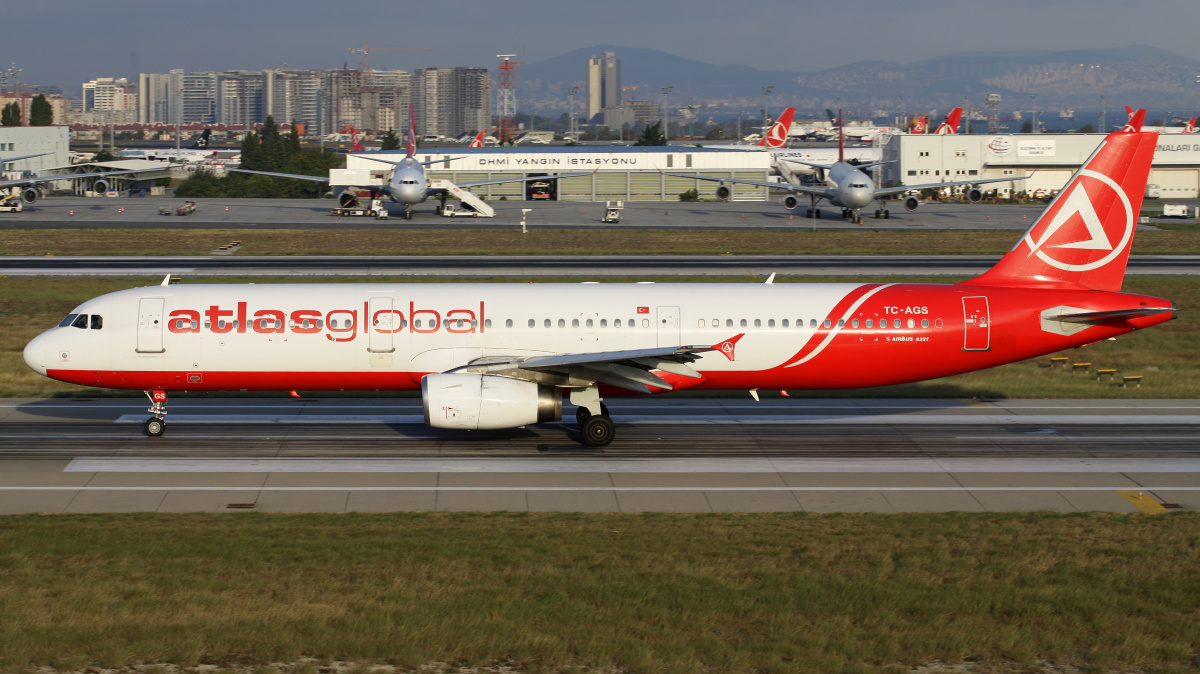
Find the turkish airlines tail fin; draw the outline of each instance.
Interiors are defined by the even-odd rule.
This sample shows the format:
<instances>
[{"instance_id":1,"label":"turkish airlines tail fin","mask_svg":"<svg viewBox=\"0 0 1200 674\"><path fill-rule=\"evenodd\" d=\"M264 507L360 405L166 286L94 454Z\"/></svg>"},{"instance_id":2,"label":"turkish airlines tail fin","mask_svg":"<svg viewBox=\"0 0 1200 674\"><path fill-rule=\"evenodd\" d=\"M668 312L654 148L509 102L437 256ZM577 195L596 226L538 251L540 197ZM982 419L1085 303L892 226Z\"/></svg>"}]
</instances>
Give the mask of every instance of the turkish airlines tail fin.
<instances>
[{"instance_id":1,"label":"turkish airlines tail fin","mask_svg":"<svg viewBox=\"0 0 1200 674\"><path fill-rule=\"evenodd\" d=\"M1126 125L1121 130L1121 132L1137 132L1141 131L1146 113L1146 109L1140 109L1131 115Z\"/></svg>"},{"instance_id":2,"label":"turkish airlines tail fin","mask_svg":"<svg viewBox=\"0 0 1200 674\"><path fill-rule=\"evenodd\" d=\"M1154 133L1120 131L1107 136L1102 144L1073 176L1014 248L989 271L963 285L1119 291L1122 286L1129 254L1158 136ZM1145 111L1138 111L1133 121L1139 127Z\"/></svg>"},{"instance_id":3,"label":"turkish airlines tail fin","mask_svg":"<svg viewBox=\"0 0 1200 674\"><path fill-rule=\"evenodd\" d=\"M350 132L351 140L351 145L350 152L354 153L363 152L365 148L360 141L358 133L354 127L350 126L348 128Z\"/></svg>"},{"instance_id":4,"label":"turkish airlines tail fin","mask_svg":"<svg viewBox=\"0 0 1200 674\"><path fill-rule=\"evenodd\" d=\"M484 127L477 135L469 144L468 147L474 148L483 147L484 145L484 139L488 130Z\"/></svg>"},{"instance_id":5,"label":"turkish airlines tail fin","mask_svg":"<svg viewBox=\"0 0 1200 674\"><path fill-rule=\"evenodd\" d=\"M1196 118L1192 117L1185 126L1182 132L1185 133L1195 133L1196 131L1195 124Z\"/></svg>"},{"instance_id":6,"label":"turkish airlines tail fin","mask_svg":"<svg viewBox=\"0 0 1200 674\"><path fill-rule=\"evenodd\" d=\"M795 111L795 107L789 107L777 118L763 138L757 145L770 148L785 148L789 132Z\"/></svg>"},{"instance_id":7,"label":"turkish airlines tail fin","mask_svg":"<svg viewBox=\"0 0 1200 674\"><path fill-rule=\"evenodd\" d=\"M410 102L409 109L409 123L407 143L407 157L411 158L415 156L416 148L414 106Z\"/></svg>"},{"instance_id":8,"label":"turkish airlines tail fin","mask_svg":"<svg viewBox=\"0 0 1200 674\"><path fill-rule=\"evenodd\" d=\"M944 121L940 124L935 133L940 135L949 134L957 134L961 116L963 112L963 108L959 107L954 109L949 113Z\"/></svg>"}]
</instances>

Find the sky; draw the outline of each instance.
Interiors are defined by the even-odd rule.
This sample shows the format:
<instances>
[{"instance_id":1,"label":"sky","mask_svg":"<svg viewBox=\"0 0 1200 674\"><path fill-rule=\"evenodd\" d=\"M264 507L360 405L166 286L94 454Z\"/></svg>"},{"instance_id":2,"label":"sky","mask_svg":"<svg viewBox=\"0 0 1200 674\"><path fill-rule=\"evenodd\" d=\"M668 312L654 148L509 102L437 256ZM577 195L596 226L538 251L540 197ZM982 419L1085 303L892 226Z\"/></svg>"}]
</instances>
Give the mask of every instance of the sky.
<instances>
[{"instance_id":1,"label":"sky","mask_svg":"<svg viewBox=\"0 0 1200 674\"><path fill-rule=\"evenodd\" d=\"M656 49L714 64L743 64L765 69L816 71L869 59L908 63L958 52L1110 47L1142 44L1160 47L1200 61L1200 42L1193 37L1200 18L1200 0L990 0L859 0L855 2L780 0L733 2L726 0L607 0L587 3L570 0L432 0L425 2L350 0L338 3L306 0L7 0L0 2L0 68L19 67L22 82L61 86L68 96L78 97L81 83L100 76L135 77L138 71L262 69L268 67L321 68L358 63L362 58L348 49L367 43L380 47L432 47L433 51L378 51L372 54L372 67L412 69L426 67L479 66L494 68L497 53L515 53L528 64L583 47L605 44ZM131 67L131 52L137 52L139 68Z\"/></svg>"}]
</instances>

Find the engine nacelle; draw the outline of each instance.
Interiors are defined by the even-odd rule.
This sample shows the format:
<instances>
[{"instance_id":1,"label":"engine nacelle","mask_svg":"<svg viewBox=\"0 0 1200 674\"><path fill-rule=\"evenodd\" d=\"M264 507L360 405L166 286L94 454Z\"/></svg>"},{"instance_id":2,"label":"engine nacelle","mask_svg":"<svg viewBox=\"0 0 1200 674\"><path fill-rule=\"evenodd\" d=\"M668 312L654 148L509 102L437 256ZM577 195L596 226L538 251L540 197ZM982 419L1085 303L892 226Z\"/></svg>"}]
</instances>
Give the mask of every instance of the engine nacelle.
<instances>
[{"instance_id":1,"label":"engine nacelle","mask_svg":"<svg viewBox=\"0 0 1200 674\"><path fill-rule=\"evenodd\" d=\"M919 204L919 200L914 196L909 196L904 199L904 207L909 211L914 211L918 208Z\"/></svg>"},{"instance_id":2,"label":"engine nacelle","mask_svg":"<svg viewBox=\"0 0 1200 674\"><path fill-rule=\"evenodd\" d=\"M449 373L428 375L422 379L422 394L425 423L435 428L472 430L505 429L539 423L557 421L562 418L562 392L556 387L491 375Z\"/></svg>"},{"instance_id":3,"label":"engine nacelle","mask_svg":"<svg viewBox=\"0 0 1200 674\"><path fill-rule=\"evenodd\" d=\"M108 192L109 186L108 182L103 179L96 179L92 184L92 191L98 194L104 194Z\"/></svg>"},{"instance_id":4,"label":"engine nacelle","mask_svg":"<svg viewBox=\"0 0 1200 674\"><path fill-rule=\"evenodd\" d=\"M981 190L977 188L970 188L966 193L967 199L972 203L977 203L981 201L983 197L983 194Z\"/></svg>"},{"instance_id":5,"label":"engine nacelle","mask_svg":"<svg viewBox=\"0 0 1200 674\"><path fill-rule=\"evenodd\" d=\"M796 196L789 194L781 200L782 205L788 210L794 210L797 206L799 202Z\"/></svg>"},{"instance_id":6,"label":"engine nacelle","mask_svg":"<svg viewBox=\"0 0 1200 674\"><path fill-rule=\"evenodd\" d=\"M39 190L32 187L24 189L21 193L21 197L24 202L28 204L33 204L42 196Z\"/></svg>"},{"instance_id":7,"label":"engine nacelle","mask_svg":"<svg viewBox=\"0 0 1200 674\"><path fill-rule=\"evenodd\" d=\"M717 187L715 191L715 195L717 199L722 201L726 201L730 198L731 192L730 188L727 186L722 184Z\"/></svg>"},{"instance_id":8,"label":"engine nacelle","mask_svg":"<svg viewBox=\"0 0 1200 674\"><path fill-rule=\"evenodd\" d=\"M347 190L343 190L337 197L339 206L343 208L354 208L360 205L359 198L354 192Z\"/></svg>"}]
</instances>

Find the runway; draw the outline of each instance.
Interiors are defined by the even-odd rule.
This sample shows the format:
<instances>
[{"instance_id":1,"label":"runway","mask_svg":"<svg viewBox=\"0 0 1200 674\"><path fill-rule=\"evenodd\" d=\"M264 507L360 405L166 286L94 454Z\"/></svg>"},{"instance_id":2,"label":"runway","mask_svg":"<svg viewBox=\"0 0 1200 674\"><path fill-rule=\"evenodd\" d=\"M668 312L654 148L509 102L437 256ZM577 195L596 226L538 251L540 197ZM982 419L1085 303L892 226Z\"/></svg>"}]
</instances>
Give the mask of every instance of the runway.
<instances>
[{"instance_id":1,"label":"runway","mask_svg":"<svg viewBox=\"0 0 1200 674\"><path fill-rule=\"evenodd\" d=\"M618 431L617 441L602 450L579 445L571 407L561 422L499 432L447 432L423 426L419 399L175 399L169 407L167 435L159 439L141 436L145 402L132 399L0 400L0 513L161 511L166 512L464 510L559 511L1002 511L1021 510L1149 512L1200 508L1200 400L1023 400L996 401L772 398L756 403L748 398L673 398L608 400Z\"/></svg>"},{"instance_id":2,"label":"runway","mask_svg":"<svg viewBox=\"0 0 1200 674\"><path fill-rule=\"evenodd\" d=\"M14 276L143 276L147 275L224 276L404 276L440 278L512 277L715 276L766 275L772 273L803 276L878 275L966 276L983 273L997 262L999 255L856 255L774 256L767 255L621 256L214 256L0 256L0 274ZM1200 272L1200 255L1145 255L1129 257L1128 275L1194 275Z\"/></svg>"}]
</instances>

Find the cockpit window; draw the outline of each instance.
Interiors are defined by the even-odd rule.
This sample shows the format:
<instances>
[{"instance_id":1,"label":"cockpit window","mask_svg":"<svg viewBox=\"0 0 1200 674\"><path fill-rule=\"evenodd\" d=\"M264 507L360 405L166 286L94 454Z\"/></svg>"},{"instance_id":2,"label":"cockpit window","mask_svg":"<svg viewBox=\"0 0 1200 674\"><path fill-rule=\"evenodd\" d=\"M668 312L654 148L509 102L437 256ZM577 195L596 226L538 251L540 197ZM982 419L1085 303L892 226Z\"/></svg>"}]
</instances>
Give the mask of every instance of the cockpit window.
<instances>
[{"instance_id":1,"label":"cockpit window","mask_svg":"<svg viewBox=\"0 0 1200 674\"><path fill-rule=\"evenodd\" d=\"M74 322L78 315L79 314L69 314L61 321L58 327L65 327L70 326Z\"/></svg>"},{"instance_id":2,"label":"cockpit window","mask_svg":"<svg viewBox=\"0 0 1200 674\"><path fill-rule=\"evenodd\" d=\"M90 327L91 329L96 330L102 329L103 324L102 317L99 315L91 314Z\"/></svg>"},{"instance_id":3,"label":"cockpit window","mask_svg":"<svg viewBox=\"0 0 1200 674\"><path fill-rule=\"evenodd\" d=\"M70 326L81 329L86 329L88 324L88 314L79 314L76 318Z\"/></svg>"}]
</instances>

